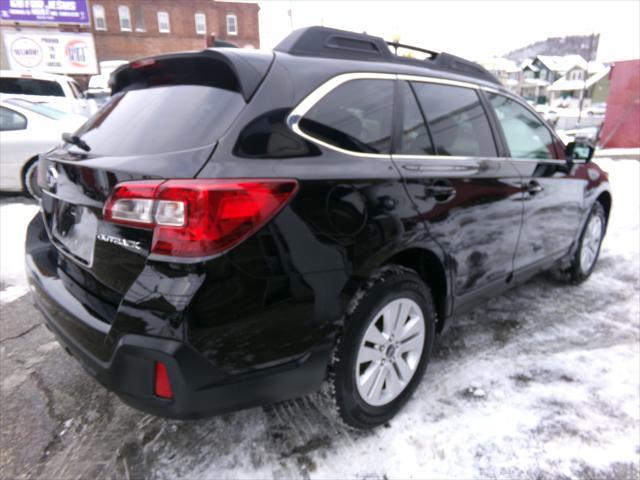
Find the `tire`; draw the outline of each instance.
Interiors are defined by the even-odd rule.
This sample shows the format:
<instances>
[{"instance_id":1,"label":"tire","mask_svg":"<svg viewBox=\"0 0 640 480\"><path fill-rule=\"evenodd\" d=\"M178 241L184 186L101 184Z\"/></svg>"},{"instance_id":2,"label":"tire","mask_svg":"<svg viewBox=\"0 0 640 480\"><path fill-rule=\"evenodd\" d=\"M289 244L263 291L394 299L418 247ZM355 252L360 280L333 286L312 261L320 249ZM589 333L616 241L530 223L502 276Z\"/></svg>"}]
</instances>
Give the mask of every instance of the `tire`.
<instances>
[{"instance_id":1,"label":"tire","mask_svg":"<svg viewBox=\"0 0 640 480\"><path fill-rule=\"evenodd\" d=\"M589 277L595 268L599 255L601 246L605 231L607 219L603 206L597 201L593 206L581 233L579 244L569 267L566 271L566 273L570 282L576 284L583 282Z\"/></svg>"},{"instance_id":2,"label":"tire","mask_svg":"<svg viewBox=\"0 0 640 480\"><path fill-rule=\"evenodd\" d=\"M34 199L39 200L42 195L42 191L37 182L37 171L38 161L39 160L35 159L30 161L24 169L23 178L23 191L26 196Z\"/></svg>"},{"instance_id":3,"label":"tire","mask_svg":"<svg viewBox=\"0 0 640 480\"><path fill-rule=\"evenodd\" d=\"M397 266L388 266L376 272L364 288L358 291L348 309L344 331L336 347L329 372L329 390L342 421L348 425L360 429L369 429L385 423L399 411L412 395L425 372L431 353L435 332L436 315L430 290L413 270ZM403 310L405 319L394 331L392 317L398 317ZM391 339L388 334L395 331L398 335ZM369 357L376 358L368 362ZM369 342L373 338L377 342Z\"/></svg>"}]
</instances>

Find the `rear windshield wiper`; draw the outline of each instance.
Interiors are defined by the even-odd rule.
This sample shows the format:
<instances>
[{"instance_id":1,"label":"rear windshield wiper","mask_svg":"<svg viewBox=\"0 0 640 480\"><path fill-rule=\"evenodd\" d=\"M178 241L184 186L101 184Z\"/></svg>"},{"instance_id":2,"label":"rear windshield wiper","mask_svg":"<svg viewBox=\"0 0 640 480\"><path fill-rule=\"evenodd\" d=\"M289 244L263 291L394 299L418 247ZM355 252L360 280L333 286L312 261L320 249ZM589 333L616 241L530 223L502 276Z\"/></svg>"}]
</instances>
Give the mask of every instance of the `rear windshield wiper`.
<instances>
[{"instance_id":1,"label":"rear windshield wiper","mask_svg":"<svg viewBox=\"0 0 640 480\"><path fill-rule=\"evenodd\" d=\"M87 143L79 137L75 135L68 133L62 133L62 140L67 143L77 146L82 149L86 151L90 151L91 149Z\"/></svg>"}]
</instances>

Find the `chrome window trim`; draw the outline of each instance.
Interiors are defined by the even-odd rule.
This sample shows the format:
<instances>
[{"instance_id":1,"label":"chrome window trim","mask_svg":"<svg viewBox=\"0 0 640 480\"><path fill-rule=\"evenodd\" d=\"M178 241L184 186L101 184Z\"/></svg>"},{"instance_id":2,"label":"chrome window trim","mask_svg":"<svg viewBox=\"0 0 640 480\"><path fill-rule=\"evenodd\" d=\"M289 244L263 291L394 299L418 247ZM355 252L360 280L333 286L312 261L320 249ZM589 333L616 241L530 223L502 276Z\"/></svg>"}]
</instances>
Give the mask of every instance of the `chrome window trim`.
<instances>
[{"instance_id":1,"label":"chrome window trim","mask_svg":"<svg viewBox=\"0 0 640 480\"><path fill-rule=\"evenodd\" d=\"M475 84L462 81L452 80L434 77L423 76L403 74L398 74L397 77L398 80L414 81L418 82L427 83L442 84L446 85L472 89L476 90L482 87Z\"/></svg>"},{"instance_id":2,"label":"chrome window trim","mask_svg":"<svg viewBox=\"0 0 640 480\"><path fill-rule=\"evenodd\" d=\"M465 161L493 161L508 160L508 157L502 157L480 156L475 157L471 156L460 156L438 155L422 155L400 154L392 154L393 159L402 160L442 160Z\"/></svg>"},{"instance_id":3,"label":"chrome window trim","mask_svg":"<svg viewBox=\"0 0 640 480\"><path fill-rule=\"evenodd\" d=\"M470 161L486 160L493 161L525 161L546 162L564 164L566 160L556 159L549 159L500 157L429 155L383 154L357 152L341 148L307 134L299 126L300 120L311 108L330 92L339 86L349 81L366 79L371 80L401 80L448 85L477 90L482 90L502 95L519 103L529 111L533 109L524 105L511 95L491 87L460 81L426 76L369 72L355 72L351 73L340 74L326 81L306 96L290 113L286 119L287 126L299 136L313 143L337 152L356 157L390 160L394 159L403 160L437 160ZM541 118L534 109L533 113L539 118ZM542 122L546 127L546 122Z\"/></svg>"},{"instance_id":4,"label":"chrome window trim","mask_svg":"<svg viewBox=\"0 0 640 480\"><path fill-rule=\"evenodd\" d=\"M384 154L357 152L341 148L324 141L316 138L302 131L299 125L301 119L311 108L330 92L339 86L349 81L365 79L380 80L395 80L397 75L393 74L379 73L370 73L360 72L358 73L350 73L337 75L324 83L314 90L297 105L291 112L286 119L286 123L293 132L311 142L323 146L328 149L349 155L364 158L376 158L390 160L392 154Z\"/></svg>"}]
</instances>

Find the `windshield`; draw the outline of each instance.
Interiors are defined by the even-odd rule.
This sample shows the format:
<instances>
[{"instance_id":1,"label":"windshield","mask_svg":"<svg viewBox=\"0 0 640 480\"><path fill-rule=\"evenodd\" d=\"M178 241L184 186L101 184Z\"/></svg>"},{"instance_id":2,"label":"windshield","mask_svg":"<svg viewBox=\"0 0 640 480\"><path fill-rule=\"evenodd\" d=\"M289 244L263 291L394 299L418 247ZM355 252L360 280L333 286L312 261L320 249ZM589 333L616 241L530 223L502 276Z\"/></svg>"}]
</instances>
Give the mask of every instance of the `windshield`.
<instances>
[{"instance_id":1,"label":"windshield","mask_svg":"<svg viewBox=\"0 0 640 480\"><path fill-rule=\"evenodd\" d=\"M187 150L214 144L237 116L245 104L241 94L232 91L206 86L179 85L125 91L115 94L76 134L89 145L92 154L112 156L147 155Z\"/></svg>"},{"instance_id":2,"label":"windshield","mask_svg":"<svg viewBox=\"0 0 640 480\"><path fill-rule=\"evenodd\" d=\"M23 99L7 99L6 103L18 106L25 109L39 114L51 119L57 120L69 115L66 113L42 104L33 103Z\"/></svg>"},{"instance_id":3,"label":"windshield","mask_svg":"<svg viewBox=\"0 0 640 480\"><path fill-rule=\"evenodd\" d=\"M57 82L53 81L29 78L0 78L0 92L8 94L21 95L55 96L64 97L64 93L62 87Z\"/></svg>"}]
</instances>

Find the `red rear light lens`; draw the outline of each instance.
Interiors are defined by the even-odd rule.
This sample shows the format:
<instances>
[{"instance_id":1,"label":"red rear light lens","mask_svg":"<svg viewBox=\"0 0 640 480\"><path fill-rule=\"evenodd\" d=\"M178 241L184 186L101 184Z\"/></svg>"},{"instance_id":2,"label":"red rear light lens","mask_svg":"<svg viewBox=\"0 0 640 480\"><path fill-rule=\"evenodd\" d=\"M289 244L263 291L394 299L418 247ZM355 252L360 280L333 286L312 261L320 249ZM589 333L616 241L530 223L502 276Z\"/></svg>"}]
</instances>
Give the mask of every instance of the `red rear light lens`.
<instances>
[{"instance_id":1,"label":"red rear light lens","mask_svg":"<svg viewBox=\"0 0 640 480\"><path fill-rule=\"evenodd\" d=\"M105 205L104 219L109 221L122 224L154 227L154 232L151 251L155 254L178 257L203 257L220 253L233 247L262 227L280 211L297 190L298 185L295 180L252 179L248 180L170 180L163 182L126 182L118 185ZM150 215L148 205L150 200L152 205Z\"/></svg>"},{"instance_id":2,"label":"red rear light lens","mask_svg":"<svg viewBox=\"0 0 640 480\"><path fill-rule=\"evenodd\" d=\"M138 69L148 67L155 65L156 61L152 58L148 58L150 59L144 59L136 61L130 63L130 67L133 69Z\"/></svg>"},{"instance_id":3,"label":"red rear light lens","mask_svg":"<svg viewBox=\"0 0 640 480\"><path fill-rule=\"evenodd\" d=\"M154 394L159 397L167 399L173 399L173 393L167 369L165 364L161 362L155 362L155 371Z\"/></svg>"}]
</instances>

